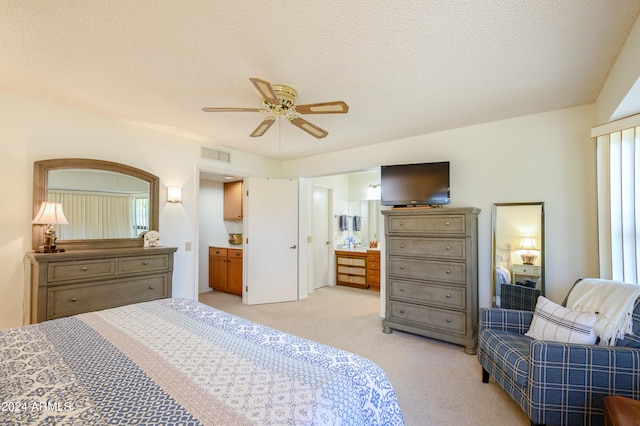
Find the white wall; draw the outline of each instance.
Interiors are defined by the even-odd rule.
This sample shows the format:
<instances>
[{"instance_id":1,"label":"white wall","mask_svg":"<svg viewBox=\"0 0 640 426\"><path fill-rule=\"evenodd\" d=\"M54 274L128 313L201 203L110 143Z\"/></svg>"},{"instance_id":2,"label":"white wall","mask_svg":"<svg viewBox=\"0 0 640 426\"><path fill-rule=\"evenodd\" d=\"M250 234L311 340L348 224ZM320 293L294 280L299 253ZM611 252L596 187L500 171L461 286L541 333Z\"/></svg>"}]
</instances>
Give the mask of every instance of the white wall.
<instances>
[{"instance_id":1,"label":"white wall","mask_svg":"<svg viewBox=\"0 0 640 426\"><path fill-rule=\"evenodd\" d=\"M547 296L556 301L561 301L576 277L597 276L597 237L596 226L594 149L589 130L594 121L595 105L590 105L516 118L338 152L283 162L283 172L289 176L317 176L374 167L383 164L394 164L434 161L451 161L451 206L474 206L482 209L479 219L479 306L490 306L491 203L544 201L546 212L546 280Z\"/></svg>"},{"instance_id":2,"label":"white wall","mask_svg":"<svg viewBox=\"0 0 640 426\"><path fill-rule=\"evenodd\" d=\"M177 297L197 297L197 250L185 252L185 242L192 242L197 249L196 207L198 171L199 167L213 167L264 176L279 177L281 163L239 152L232 152L232 165L212 165L211 160L200 160L200 142L159 132L127 123L0 92L0 115L2 122L0 129L0 144L3 154L0 160L0 194L10 207L0 210L0 304L0 329L21 325L29 302L25 294L25 269L23 258L26 251L31 250L31 232L33 185L33 161L52 158L79 157L114 161L130 165L157 175L160 179L160 231L162 245L179 247L174 259L173 295ZM166 203L166 186L182 186L182 203L173 205Z\"/></svg>"}]
</instances>

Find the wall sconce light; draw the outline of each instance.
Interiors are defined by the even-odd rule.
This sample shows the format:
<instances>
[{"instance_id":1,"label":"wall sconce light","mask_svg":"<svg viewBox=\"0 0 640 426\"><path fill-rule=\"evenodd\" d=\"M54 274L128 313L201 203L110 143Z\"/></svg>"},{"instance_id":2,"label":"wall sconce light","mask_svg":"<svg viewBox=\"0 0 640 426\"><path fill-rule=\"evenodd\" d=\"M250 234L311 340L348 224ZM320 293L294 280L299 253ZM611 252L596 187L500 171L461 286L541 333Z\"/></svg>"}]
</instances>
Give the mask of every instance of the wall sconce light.
<instances>
[{"instance_id":1,"label":"wall sconce light","mask_svg":"<svg viewBox=\"0 0 640 426\"><path fill-rule=\"evenodd\" d=\"M367 199L372 200L380 199L381 193L381 185L379 184L370 184L368 188L367 189Z\"/></svg>"},{"instance_id":2,"label":"wall sconce light","mask_svg":"<svg viewBox=\"0 0 640 426\"><path fill-rule=\"evenodd\" d=\"M519 250L527 250L526 253L522 253L521 256L524 265L534 265L537 255L530 250L537 250L535 243L535 239L532 237L522 237L520 246Z\"/></svg>"},{"instance_id":3,"label":"wall sconce light","mask_svg":"<svg viewBox=\"0 0 640 426\"><path fill-rule=\"evenodd\" d=\"M69 224L64 214L60 203L46 202L42 202L40 209L33 220L31 224L41 225L45 225L44 240L42 246L38 247L37 252L46 253L52 253L65 250L60 249L56 249L55 241L57 238L52 225L59 224Z\"/></svg>"},{"instance_id":4,"label":"wall sconce light","mask_svg":"<svg viewBox=\"0 0 640 426\"><path fill-rule=\"evenodd\" d=\"M179 187L168 187L167 190L167 201L170 203L181 203L181 188Z\"/></svg>"}]
</instances>

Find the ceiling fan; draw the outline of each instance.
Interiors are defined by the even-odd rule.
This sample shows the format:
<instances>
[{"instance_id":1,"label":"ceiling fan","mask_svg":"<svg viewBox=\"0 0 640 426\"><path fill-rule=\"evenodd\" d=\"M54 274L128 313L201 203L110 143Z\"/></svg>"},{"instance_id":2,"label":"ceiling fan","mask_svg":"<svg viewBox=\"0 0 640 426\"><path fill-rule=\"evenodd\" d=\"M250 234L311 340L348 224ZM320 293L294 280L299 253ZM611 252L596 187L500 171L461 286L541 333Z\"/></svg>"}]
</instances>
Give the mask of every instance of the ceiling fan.
<instances>
[{"instance_id":1,"label":"ceiling fan","mask_svg":"<svg viewBox=\"0 0 640 426\"><path fill-rule=\"evenodd\" d=\"M277 119L285 119L309 134L319 139L326 137L329 132L300 117L300 114L324 114L347 113L349 108L345 102L341 101L296 105L297 91L291 87L284 85L272 85L268 82L257 78L249 78L263 98L263 108L207 107L201 109L206 112L265 112L269 114L249 136L254 137L259 137L264 135Z\"/></svg>"}]
</instances>

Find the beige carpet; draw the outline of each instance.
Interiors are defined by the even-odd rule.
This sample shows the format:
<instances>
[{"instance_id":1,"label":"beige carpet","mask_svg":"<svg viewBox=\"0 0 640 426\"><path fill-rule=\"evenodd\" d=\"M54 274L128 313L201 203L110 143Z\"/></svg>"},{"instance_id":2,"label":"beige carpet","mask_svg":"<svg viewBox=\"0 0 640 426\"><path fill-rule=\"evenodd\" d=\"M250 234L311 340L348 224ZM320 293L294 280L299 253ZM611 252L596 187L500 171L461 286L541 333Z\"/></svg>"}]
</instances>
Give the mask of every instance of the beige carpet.
<instances>
[{"instance_id":1,"label":"beige carpet","mask_svg":"<svg viewBox=\"0 0 640 426\"><path fill-rule=\"evenodd\" d=\"M525 414L492 379L488 385L481 382L481 368L477 361L477 357L465 354L463 347L398 331L388 334L383 334L379 312L379 292L336 286L318 289L306 299L294 302L247 306L242 304L240 297L220 292L202 293L199 298L201 302L244 318L293 334L361 355L377 363L387 374L396 392L407 426L442 425L528 425L529 421Z\"/></svg>"}]
</instances>

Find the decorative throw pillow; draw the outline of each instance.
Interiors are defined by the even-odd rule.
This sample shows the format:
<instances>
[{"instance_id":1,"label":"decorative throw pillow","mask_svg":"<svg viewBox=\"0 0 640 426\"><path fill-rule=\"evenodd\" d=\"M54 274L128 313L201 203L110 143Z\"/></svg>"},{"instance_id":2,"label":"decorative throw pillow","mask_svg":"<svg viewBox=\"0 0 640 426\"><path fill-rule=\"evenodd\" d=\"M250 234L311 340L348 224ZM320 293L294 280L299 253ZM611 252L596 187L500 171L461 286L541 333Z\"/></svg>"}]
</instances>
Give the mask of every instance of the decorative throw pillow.
<instances>
[{"instance_id":1,"label":"decorative throw pillow","mask_svg":"<svg viewBox=\"0 0 640 426\"><path fill-rule=\"evenodd\" d=\"M539 296L537 302L533 318L529 330L524 334L538 340L544 340L568 343L595 344L597 337L593 331L593 327L596 321L597 317L595 313L587 313L570 310L551 301L542 296Z\"/></svg>"}]
</instances>

